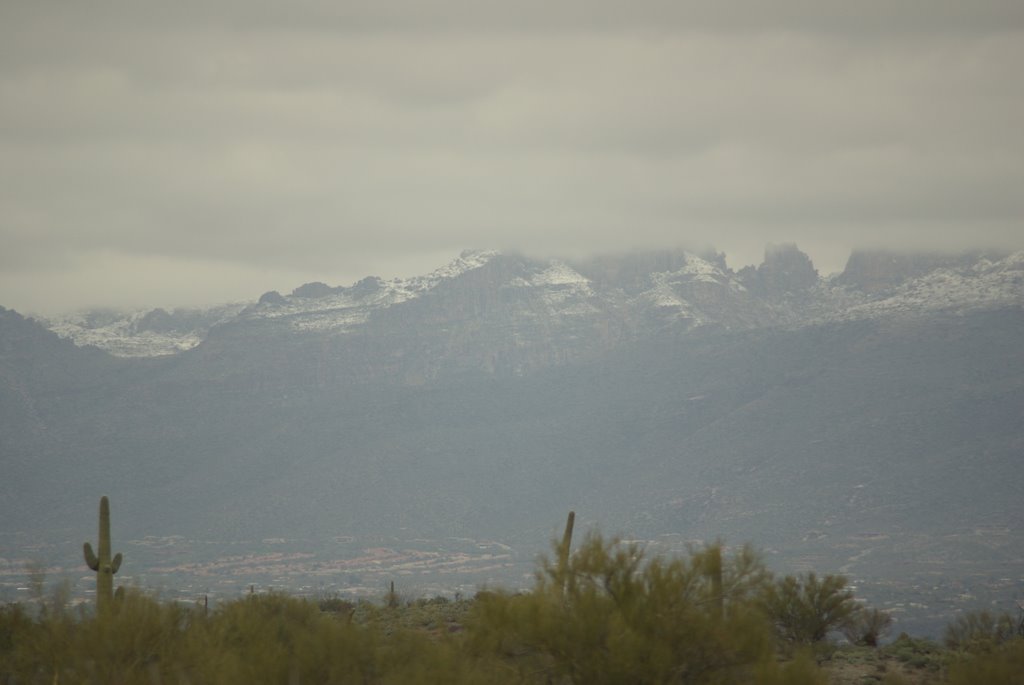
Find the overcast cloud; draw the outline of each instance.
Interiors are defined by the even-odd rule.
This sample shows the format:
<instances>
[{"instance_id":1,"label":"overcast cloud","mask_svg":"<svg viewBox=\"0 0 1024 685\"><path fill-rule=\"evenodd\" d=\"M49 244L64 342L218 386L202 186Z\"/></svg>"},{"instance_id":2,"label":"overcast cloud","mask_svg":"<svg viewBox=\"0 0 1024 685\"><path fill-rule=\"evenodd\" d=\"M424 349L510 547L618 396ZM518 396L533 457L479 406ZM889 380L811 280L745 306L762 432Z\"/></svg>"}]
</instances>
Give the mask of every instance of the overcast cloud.
<instances>
[{"instance_id":1,"label":"overcast cloud","mask_svg":"<svg viewBox=\"0 0 1024 685\"><path fill-rule=\"evenodd\" d=\"M766 242L797 242L825 273L840 269L853 246L1024 248L1024 3L987 1L828 2L664 2L423 0L406 2L67 2L11 0L0 4L0 304L27 312L53 313L89 305L182 306L255 298L269 288L287 291L310 280L346 285L368 274L386 277L427 272L469 247L492 247L571 256L636 248L713 245L737 268L759 260Z\"/></svg>"}]
</instances>

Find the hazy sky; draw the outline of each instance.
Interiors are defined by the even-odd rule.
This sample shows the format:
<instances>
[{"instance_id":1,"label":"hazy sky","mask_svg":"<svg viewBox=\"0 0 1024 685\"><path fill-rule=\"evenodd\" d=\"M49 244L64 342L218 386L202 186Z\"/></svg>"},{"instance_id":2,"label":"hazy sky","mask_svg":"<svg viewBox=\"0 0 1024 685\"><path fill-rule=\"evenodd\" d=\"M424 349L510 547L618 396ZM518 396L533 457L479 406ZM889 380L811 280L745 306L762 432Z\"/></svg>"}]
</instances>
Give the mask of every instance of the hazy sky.
<instances>
[{"instance_id":1,"label":"hazy sky","mask_svg":"<svg viewBox=\"0 0 1024 685\"><path fill-rule=\"evenodd\" d=\"M0 3L0 305L45 314L90 305L171 307L256 298L268 288L286 292L311 279L346 285L368 274L387 277L428 272L470 246L572 256L633 248L712 245L726 252L734 269L759 260L766 242L797 242L824 273L841 269L851 247L865 244L903 247L1024 246L1024 3L1019 0L809 0L690 2L683 0L500 0L351 1L157 0L104 1L6 0Z\"/></svg>"}]
</instances>

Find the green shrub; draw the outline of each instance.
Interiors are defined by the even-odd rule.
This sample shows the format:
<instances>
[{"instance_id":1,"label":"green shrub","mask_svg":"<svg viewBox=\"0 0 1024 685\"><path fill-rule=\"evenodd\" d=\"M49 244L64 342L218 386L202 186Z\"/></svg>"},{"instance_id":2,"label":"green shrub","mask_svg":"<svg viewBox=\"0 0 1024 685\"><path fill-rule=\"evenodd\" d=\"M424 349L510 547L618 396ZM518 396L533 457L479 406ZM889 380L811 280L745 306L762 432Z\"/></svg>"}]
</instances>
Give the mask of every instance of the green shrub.
<instances>
[{"instance_id":1,"label":"green shrub","mask_svg":"<svg viewBox=\"0 0 1024 685\"><path fill-rule=\"evenodd\" d=\"M905 633L901 633L894 641L881 649L882 653L910 666L931 671L939 671L946 663L946 653L940 645L927 639L916 639L909 636Z\"/></svg>"},{"instance_id":2,"label":"green shrub","mask_svg":"<svg viewBox=\"0 0 1024 685\"><path fill-rule=\"evenodd\" d=\"M949 671L949 685L973 685L981 683L988 685L1021 685L1024 681L1024 640L1018 637L1002 644L984 653L968 653L951 665Z\"/></svg>"},{"instance_id":3,"label":"green shrub","mask_svg":"<svg viewBox=\"0 0 1024 685\"><path fill-rule=\"evenodd\" d=\"M852 592L848 591L846 577L828 574L820 579L812 572L800 577L790 575L768 586L762 598L762 605L766 614L772 622L780 639L788 643L811 644L823 641L829 632L841 629L858 610Z\"/></svg>"},{"instance_id":4,"label":"green shrub","mask_svg":"<svg viewBox=\"0 0 1024 685\"><path fill-rule=\"evenodd\" d=\"M1016 637L1017 633L1017 624L1007 612L997 615L985 610L967 613L957 618L946 627L944 641L947 647L954 650L975 652L987 651Z\"/></svg>"},{"instance_id":5,"label":"green shrub","mask_svg":"<svg viewBox=\"0 0 1024 685\"><path fill-rule=\"evenodd\" d=\"M19 604L0 605L0 682L11 682L15 673L22 669L20 663L23 658L24 645L32 639L36 630L35 622L25 607Z\"/></svg>"},{"instance_id":6,"label":"green shrub","mask_svg":"<svg viewBox=\"0 0 1024 685\"><path fill-rule=\"evenodd\" d=\"M315 603L279 594L252 595L221 605L196 633L206 646L196 651L202 656L194 666L211 682L222 683L269 682L344 682L366 678L375 672L375 638L369 631L359 629L321 613Z\"/></svg>"},{"instance_id":7,"label":"green shrub","mask_svg":"<svg viewBox=\"0 0 1024 685\"><path fill-rule=\"evenodd\" d=\"M335 614L346 619L350 618L355 608L355 603L344 600L336 594L332 595L322 597L317 600L317 606L321 612Z\"/></svg>"},{"instance_id":8,"label":"green shrub","mask_svg":"<svg viewBox=\"0 0 1024 685\"><path fill-rule=\"evenodd\" d=\"M892 618L888 613L875 609L861 607L854 611L841 628L843 633L851 644L864 646L877 647L880 639L887 634L892 624Z\"/></svg>"},{"instance_id":9,"label":"green shrub","mask_svg":"<svg viewBox=\"0 0 1024 685\"><path fill-rule=\"evenodd\" d=\"M769 575L748 548L722 563L721 588L708 556L721 554L719 549L696 551L687 558L646 558L638 547L591 535L570 558L544 562L533 591L526 594L491 593L478 597L472 617L470 639L477 654L497 654L514 669L520 679L594 684L609 683L749 683L758 671L775 669L771 630L756 602Z\"/></svg>"}]
</instances>

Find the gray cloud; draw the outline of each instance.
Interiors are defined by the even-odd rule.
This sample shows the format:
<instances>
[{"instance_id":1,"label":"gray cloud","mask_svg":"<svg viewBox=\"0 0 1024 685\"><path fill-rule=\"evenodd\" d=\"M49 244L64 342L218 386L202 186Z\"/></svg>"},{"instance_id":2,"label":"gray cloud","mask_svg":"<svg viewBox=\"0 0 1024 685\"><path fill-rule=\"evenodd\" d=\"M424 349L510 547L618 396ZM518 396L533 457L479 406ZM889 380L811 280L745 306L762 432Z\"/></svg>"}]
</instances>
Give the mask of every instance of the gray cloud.
<instances>
[{"instance_id":1,"label":"gray cloud","mask_svg":"<svg viewBox=\"0 0 1024 685\"><path fill-rule=\"evenodd\" d=\"M766 242L798 241L826 271L838 269L851 246L1023 246L1024 102L1017 71L1024 62L1024 10L1018 2L714 3L491 3L430 0L418 3L5 3L0 15L0 304L51 311L93 303L130 304L128 294L169 305L238 298L316 278L347 283L371 272L386 276L425 270L463 247L480 245L563 254L685 244L715 244L737 266L757 260Z\"/></svg>"},{"instance_id":2,"label":"gray cloud","mask_svg":"<svg viewBox=\"0 0 1024 685\"><path fill-rule=\"evenodd\" d=\"M530 32L573 29L618 31L635 28L737 30L759 30L779 28L840 33L873 34L992 31L1024 23L1024 11L1015 0L980 0L968 4L954 0L864 0L854 3L825 0L734 0L725 4L698 0L568 0L552 3L541 0L521 0L515 4L493 0L361 1L334 3L321 0L294 0L286 4L272 0L181 0L175 3L163 3L158 0L97 0L86 5L53 0L9 3L4 13L23 22L32 19L80 26L125 28L137 31L158 27L194 31L197 25L229 27L233 30L273 29L298 30L317 29L360 32L390 30L413 31L485 30Z\"/></svg>"}]
</instances>

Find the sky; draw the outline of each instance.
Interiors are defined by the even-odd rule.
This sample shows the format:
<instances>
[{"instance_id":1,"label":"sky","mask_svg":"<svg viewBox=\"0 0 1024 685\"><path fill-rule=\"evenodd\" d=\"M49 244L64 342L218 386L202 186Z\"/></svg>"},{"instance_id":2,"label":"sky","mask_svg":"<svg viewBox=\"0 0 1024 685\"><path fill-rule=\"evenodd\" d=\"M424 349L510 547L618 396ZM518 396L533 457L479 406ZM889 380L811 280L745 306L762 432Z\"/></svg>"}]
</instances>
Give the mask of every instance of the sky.
<instances>
[{"instance_id":1,"label":"sky","mask_svg":"<svg viewBox=\"0 0 1024 685\"><path fill-rule=\"evenodd\" d=\"M715 247L735 269L760 261L767 243L796 242L825 274L841 270L852 248L953 249L974 247L1024 249L1024 7L1020 0L736 0L732 2L558 0L375 0L174 0L6 0L0 4L0 306L46 316L86 307L184 307L255 299L272 288L285 293L310 280L345 286L369 274L386 278L430 272L469 248L513 250L533 255L573 257L642 249Z\"/></svg>"}]
</instances>

